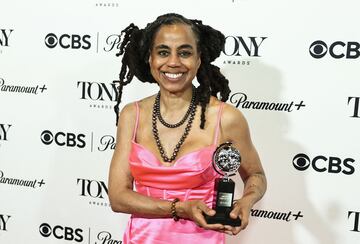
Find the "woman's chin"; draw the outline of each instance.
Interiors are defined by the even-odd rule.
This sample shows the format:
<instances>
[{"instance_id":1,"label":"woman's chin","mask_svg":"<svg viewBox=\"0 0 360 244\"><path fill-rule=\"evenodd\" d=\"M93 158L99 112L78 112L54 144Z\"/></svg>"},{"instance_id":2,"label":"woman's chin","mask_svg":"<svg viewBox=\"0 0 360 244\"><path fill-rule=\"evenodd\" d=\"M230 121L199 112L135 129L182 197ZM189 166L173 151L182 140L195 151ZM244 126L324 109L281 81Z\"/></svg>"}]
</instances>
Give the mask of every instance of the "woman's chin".
<instances>
[{"instance_id":1,"label":"woman's chin","mask_svg":"<svg viewBox=\"0 0 360 244\"><path fill-rule=\"evenodd\" d=\"M192 85L191 83L189 84L171 82L169 82L161 86L163 90L167 92L174 93L184 92L189 89L191 89Z\"/></svg>"}]
</instances>

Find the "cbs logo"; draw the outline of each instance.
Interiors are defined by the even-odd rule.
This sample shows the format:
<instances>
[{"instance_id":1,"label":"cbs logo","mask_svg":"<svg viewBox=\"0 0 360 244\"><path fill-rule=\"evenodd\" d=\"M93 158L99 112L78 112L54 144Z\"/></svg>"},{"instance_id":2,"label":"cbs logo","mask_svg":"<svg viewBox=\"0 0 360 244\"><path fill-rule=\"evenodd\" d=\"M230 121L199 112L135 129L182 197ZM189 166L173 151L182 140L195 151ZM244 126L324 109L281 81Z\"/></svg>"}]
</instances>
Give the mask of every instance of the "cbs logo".
<instances>
[{"instance_id":1,"label":"cbs logo","mask_svg":"<svg viewBox=\"0 0 360 244\"><path fill-rule=\"evenodd\" d=\"M355 171L355 167L350 164L355 162L355 160L351 158L341 159L337 157L327 157L320 155L315 157L311 159L310 157L302 153L298 153L293 159L293 165L297 170L301 171L305 171L311 166L315 171L319 172L338 173L342 173L346 175L352 175Z\"/></svg>"},{"instance_id":2,"label":"cbs logo","mask_svg":"<svg viewBox=\"0 0 360 244\"><path fill-rule=\"evenodd\" d=\"M65 34L62 35L58 37L54 33L50 33L46 35L45 40L45 45L49 48L54 48L59 44L62 48L67 49L71 48L74 49L79 49L81 48L86 50L91 48L91 44L90 40L91 36L90 35L86 35L82 36L74 34L73 35Z\"/></svg>"},{"instance_id":3,"label":"cbs logo","mask_svg":"<svg viewBox=\"0 0 360 244\"><path fill-rule=\"evenodd\" d=\"M69 227L65 227L58 225L57 225L52 228L49 224L45 223L44 223L40 225L39 230L40 234L44 237L50 237L52 234L55 238L60 239L64 239L68 241L72 241L81 242L83 241L83 237L82 234L83 230L78 228L74 230L73 228Z\"/></svg>"},{"instance_id":4,"label":"cbs logo","mask_svg":"<svg viewBox=\"0 0 360 244\"><path fill-rule=\"evenodd\" d=\"M51 131L47 130L46 130L41 133L41 140L45 145L49 145L54 142L59 146L64 146L73 147L77 146L79 148L83 148L87 145L86 144L84 140L85 139L85 135L84 134L80 134L76 135L74 133L70 133L58 132L54 135Z\"/></svg>"},{"instance_id":5,"label":"cbs logo","mask_svg":"<svg viewBox=\"0 0 360 244\"><path fill-rule=\"evenodd\" d=\"M355 59L359 57L360 53L359 49L360 47L360 43L356 42L348 42L346 43L341 41L337 41L328 46L324 41L318 40L312 43L309 48L310 55L314 58L318 59L323 58L329 52L330 56L336 59L346 58L349 59Z\"/></svg>"}]
</instances>

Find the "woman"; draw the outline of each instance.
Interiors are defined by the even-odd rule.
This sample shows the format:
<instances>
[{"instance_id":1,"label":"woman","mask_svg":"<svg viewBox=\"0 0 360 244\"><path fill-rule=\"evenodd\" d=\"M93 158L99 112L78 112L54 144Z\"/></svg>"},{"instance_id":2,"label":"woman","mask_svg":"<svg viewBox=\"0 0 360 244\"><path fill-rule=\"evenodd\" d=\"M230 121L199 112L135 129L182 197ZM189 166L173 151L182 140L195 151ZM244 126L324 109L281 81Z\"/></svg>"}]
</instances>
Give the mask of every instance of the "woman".
<instances>
[{"instance_id":1,"label":"woman","mask_svg":"<svg viewBox=\"0 0 360 244\"><path fill-rule=\"evenodd\" d=\"M118 54L123 55L119 84L120 96L115 110L117 115L123 86L131 82L134 75L142 82L157 83L160 89L159 93L137 102L125 105L118 118L117 144L111 163L109 177L109 197L113 211L132 214L123 241L127 243L139 243L143 244L158 243L225 243L225 233L236 235L247 226L251 207L263 196L266 188L266 179L257 153L251 141L247 122L239 110L223 102L227 100L229 93L228 81L211 62L220 55L225 39L221 33L197 20L190 20L176 14L167 14L159 17L142 30L132 24L122 32L126 33ZM230 217L234 218L241 217L242 223L240 227L225 226L221 224L207 224L203 215L214 215L212 208L214 180L219 176L215 171L211 163L212 156L217 146L229 140L241 152L242 160L239 172L245 184L242 198L235 201ZM200 84L196 89L192 84L195 76ZM219 93L221 100L216 97Z\"/></svg>"}]
</instances>

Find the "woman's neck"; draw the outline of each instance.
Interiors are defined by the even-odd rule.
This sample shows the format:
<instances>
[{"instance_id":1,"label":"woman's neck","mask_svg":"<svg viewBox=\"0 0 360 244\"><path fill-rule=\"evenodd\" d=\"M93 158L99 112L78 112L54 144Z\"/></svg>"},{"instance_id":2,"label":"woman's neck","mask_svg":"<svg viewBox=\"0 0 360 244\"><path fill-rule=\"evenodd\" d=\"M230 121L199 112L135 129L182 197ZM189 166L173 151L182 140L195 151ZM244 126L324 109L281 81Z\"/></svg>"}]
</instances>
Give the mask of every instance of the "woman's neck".
<instances>
[{"instance_id":1,"label":"woman's neck","mask_svg":"<svg viewBox=\"0 0 360 244\"><path fill-rule=\"evenodd\" d=\"M165 115L166 114L175 114L179 112L182 113L187 110L190 104L192 97L192 87L189 87L189 88L182 92L172 93L163 89L160 89L160 95L161 93L160 100L161 114Z\"/></svg>"}]
</instances>

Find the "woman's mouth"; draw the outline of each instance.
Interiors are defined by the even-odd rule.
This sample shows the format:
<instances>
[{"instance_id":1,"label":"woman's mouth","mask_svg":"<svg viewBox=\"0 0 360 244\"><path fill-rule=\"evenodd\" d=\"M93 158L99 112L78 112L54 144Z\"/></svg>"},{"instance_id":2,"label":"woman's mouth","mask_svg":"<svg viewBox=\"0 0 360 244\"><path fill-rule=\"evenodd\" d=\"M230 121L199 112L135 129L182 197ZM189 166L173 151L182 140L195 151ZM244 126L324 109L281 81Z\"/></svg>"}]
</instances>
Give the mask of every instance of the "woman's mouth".
<instances>
[{"instance_id":1,"label":"woman's mouth","mask_svg":"<svg viewBox=\"0 0 360 244\"><path fill-rule=\"evenodd\" d=\"M164 75L167 79L172 80L176 80L180 79L183 75L185 73L173 73L163 72Z\"/></svg>"}]
</instances>

